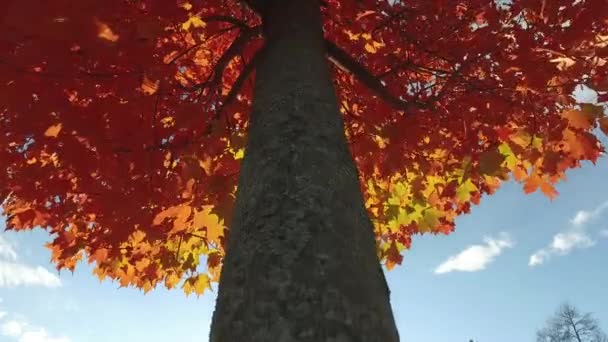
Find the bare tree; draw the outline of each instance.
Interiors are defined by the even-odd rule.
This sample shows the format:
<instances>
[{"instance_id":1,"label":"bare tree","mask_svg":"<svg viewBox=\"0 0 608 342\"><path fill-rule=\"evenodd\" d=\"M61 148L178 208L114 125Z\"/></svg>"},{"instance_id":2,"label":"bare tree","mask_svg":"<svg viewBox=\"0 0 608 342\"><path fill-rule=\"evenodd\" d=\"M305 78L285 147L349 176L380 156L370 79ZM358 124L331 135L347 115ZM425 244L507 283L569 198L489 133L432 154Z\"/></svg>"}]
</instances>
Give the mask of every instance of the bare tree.
<instances>
[{"instance_id":1,"label":"bare tree","mask_svg":"<svg viewBox=\"0 0 608 342\"><path fill-rule=\"evenodd\" d=\"M547 325L537 332L537 342L608 342L608 337L600 328L596 319L589 313L582 314L572 305L566 303L561 305L554 315L547 321Z\"/></svg>"}]
</instances>

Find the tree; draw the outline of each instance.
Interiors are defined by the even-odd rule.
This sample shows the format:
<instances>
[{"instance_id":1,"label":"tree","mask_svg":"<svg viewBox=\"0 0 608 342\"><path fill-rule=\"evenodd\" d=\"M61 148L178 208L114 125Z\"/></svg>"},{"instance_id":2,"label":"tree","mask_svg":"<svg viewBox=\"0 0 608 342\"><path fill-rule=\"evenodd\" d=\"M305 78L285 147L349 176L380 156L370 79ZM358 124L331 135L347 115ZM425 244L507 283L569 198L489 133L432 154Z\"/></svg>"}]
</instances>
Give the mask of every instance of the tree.
<instances>
[{"instance_id":1,"label":"tree","mask_svg":"<svg viewBox=\"0 0 608 342\"><path fill-rule=\"evenodd\" d=\"M582 314L572 305L566 303L561 305L554 315L547 322L546 326L537 332L537 342L607 342L608 338L599 326L597 320L593 317L591 313Z\"/></svg>"},{"instance_id":2,"label":"tree","mask_svg":"<svg viewBox=\"0 0 608 342\"><path fill-rule=\"evenodd\" d=\"M0 194L9 229L46 228L55 238L48 244L57 267L73 270L82 257L95 263L95 275L148 291L162 283L169 288L181 285L186 293L202 293L212 281L219 281L218 300L212 326L211 341L397 341L387 287L378 259L388 268L400 263L414 233L452 233L455 219L512 176L529 193L539 189L552 199L557 194L553 185L584 160L595 161L603 150L592 129L608 130L608 122L600 105L579 104L569 95L580 84L597 91L599 102L606 101L608 62L605 0L565 1L516 0L416 1L326 0L191 0L165 1L143 0L74 1L12 0L1 2L0 107L0 161L7 171L0 174Z\"/></svg>"}]
</instances>

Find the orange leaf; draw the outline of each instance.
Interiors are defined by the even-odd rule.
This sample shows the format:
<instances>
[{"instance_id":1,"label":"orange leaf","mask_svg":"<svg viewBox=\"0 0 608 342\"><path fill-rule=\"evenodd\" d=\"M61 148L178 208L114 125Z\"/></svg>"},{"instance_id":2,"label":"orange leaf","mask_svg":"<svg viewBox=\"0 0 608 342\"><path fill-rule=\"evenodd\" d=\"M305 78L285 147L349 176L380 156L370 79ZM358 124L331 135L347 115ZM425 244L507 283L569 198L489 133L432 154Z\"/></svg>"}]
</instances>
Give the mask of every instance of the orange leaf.
<instances>
[{"instance_id":1,"label":"orange leaf","mask_svg":"<svg viewBox=\"0 0 608 342\"><path fill-rule=\"evenodd\" d=\"M98 264L102 263L107 260L109 253L108 249L104 248L99 248L90 256L89 261L90 262L94 261Z\"/></svg>"},{"instance_id":2,"label":"orange leaf","mask_svg":"<svg viewBox=\"0 0 608 342\"><path fill-rule=\"evenodd\" d=\"M59 124L52 125L48 127L44 134L46 137L50 137L55 138L57 137L62 128L62 123L57 123Z\"/></svg>"},{"instance_id":3,"label":"orange leaf","mask_svg":"<svg viewBox=\"0 0 608 342\"><path fill-rule=\"evenodd\" d=\"M540 188L543 193L552 200L559 194L553 185L545 181L540 184Z\"/></svg>"},{"instance_id":4,"label":"orange leaf","mask_svg":"<svg viewBox=\"0 0 608 342\"><path fill-rule=\"evenodd\" d=\"M542 182L542 180L535 171L532 171L532 175L527 178L524 184L524 192L527 194L535 192L538 189Z\"/></svg>"},{"instance_id":5,"label":"orange leaf","mask_svg":"<svg viewBox=\"0 0 608 342\"><path fill-rule=\"evenodd\" d=\"M576 128L585 130L590 129L593 123L593 119L587 111L575 110L567 110L562 112L562 116L568 120L570 126Z\"/></svg>"},{"instance_id":6,"label":"orange leaf","mask_svg":"<svg viewBox=\"0 0 608 342\"><path fill-rule=\"evenodd\" d=\"M96 20L96 24L98 31L98 37L105 40L112 42L116 42L119 38L119 36L113 32L111 28L105 23L102 22L98 20Z\"/></svg>"},{"instance_id":7,"label":"orange leaf","mask_svg":"<svg viewBox=\"0 0 608 342\"><path fill-rule=\"evenodd\" d=\"M147 77L147 75L144 75L140 89L143 93L147 95L151 95L155 94L158 90L160 81L158 80L154 81Z\"/></svg>"},{"instance_id":8,"label":"orange leaf","mask_svg":"<svg viewBox=\"0 0 608 342\"><path fill-rule=\"evenodd\" d=\"M165 220L169 218L174 218L179 221L185 222L190 215L192 208L188 205L180 205L176 206L170 207L163 211L157 214L153 220L152 225L159 225Z\"/></svg>"},{"instance_id":9,"label":"orange leaf","mask_svg":"<svg viewBox=\"0 0 608 342\"><path fill-rule=\"evenodd\" d=\"M195 229L200 229L206 226L207 232L207 239L210 241L220 242L220 236L223 236L224 227L222 223L217 215L211 213L211 207L207 207L200 211L195 212L193 220L193 225Z\"/></svg>"}]
</instances>

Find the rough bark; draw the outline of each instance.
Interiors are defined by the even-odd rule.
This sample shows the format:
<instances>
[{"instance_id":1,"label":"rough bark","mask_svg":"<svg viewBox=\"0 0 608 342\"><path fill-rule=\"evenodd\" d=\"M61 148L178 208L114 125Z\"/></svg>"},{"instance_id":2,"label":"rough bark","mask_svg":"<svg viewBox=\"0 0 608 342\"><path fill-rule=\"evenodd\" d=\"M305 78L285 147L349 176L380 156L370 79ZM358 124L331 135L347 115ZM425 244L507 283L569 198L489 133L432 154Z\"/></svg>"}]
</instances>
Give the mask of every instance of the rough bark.
<instances>
[{"instance_id":1,"label":"rough bark","mask_svg":"<svg viewBox=\"0 0 608 342\"><path fill-rule=\"evenodd\" d=\"M326 61L319 4L311 0L272 0L264 2L263 19L268 48L256 72L255 94L246 155L242 164L236 203L211 331L211 342L305 342L395 342L399 340L389 302L389 291L376 255L372 226L365 210L356 169L348 148L333 86Z\"/></svg>"}]
</instances>

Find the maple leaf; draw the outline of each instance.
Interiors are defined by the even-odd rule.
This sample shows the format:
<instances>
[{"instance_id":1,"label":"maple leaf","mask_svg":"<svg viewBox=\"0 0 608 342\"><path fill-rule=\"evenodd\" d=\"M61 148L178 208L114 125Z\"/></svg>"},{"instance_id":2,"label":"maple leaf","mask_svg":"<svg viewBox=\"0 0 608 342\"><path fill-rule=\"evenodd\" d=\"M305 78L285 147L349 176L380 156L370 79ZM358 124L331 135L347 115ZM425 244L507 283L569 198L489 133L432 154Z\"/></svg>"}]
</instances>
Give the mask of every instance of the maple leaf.
<instances>
[{"instance_id":1,"label":"maple leaf","mask_svg":"<svg viewBox=\"0 0 608 342\"><path fill-rule=\"evenodd\" d=\"M395 266L401 264L403 257L402 257L395 241L393 241L390 245L386 252L386 260L387 258L386 266L388 270L390 270Z\"/></svg>"},{"instance_id":2,"label":"maple leaf","mask_svg":"<svg viewBox=\"0 0 608 342\"><path fill-rule=\"evenodd\" d=\"M179 222L185 222L190 215L192 211L192 207L188 205L179 205L177 206L173 206L166 209L158 213L154 218L152 222L153 225L160 225L164 221L169 218L173 218Z\"/></svg>"},{"instance_id":3,"label":"maple leaf","mask_svg":"<svg viewBox=\"0 0 608 342\"><path fill-rule=\"evenodd\" d=\"M608 135L608 117L604 117L599 119L599 126L603 133L607 135Z\"/></svg>"},{"instance_id":4,"label":"maple leaf","mask_svg":"<svg viewBox=\"0 0 608 342\"><path fill-rule=\"evenodd\" d=\"M219 218L216 214L211 214L211 207L207 207L200 211L196 211L193 218L192 223L196 228L201 228L205 227L207 232L207 239L211 241L219 241L223 233L224 228Z\"/></svg>"},{"instance_id":5,"label":"maple leaf","mask_svg":"<svg viewBox=\"0 0 608 342\"><path fill-rule=\"evenodd\" d=\"M98 264L105 262L108 259L109 253L108 249L104 248L99 248L90 256L89 261L89 262L93 262L94 261Z\"/></svg>"},{"instance_id":6,"label":"maple leaf","mask_svg":"<svg viewBox=\"0 0 608 342\"><path fill-rule=\"evenodd\" d=\"M211 289L210 282L210 280L207 274L199 274L195 281L193 285L194 289L194 292L198 295L202 295L205 290L207 289Z\"/></svg>"},{"instance_id":7,"label":"maple leaf","mask_svg":"<svg viewBox=\"0 0 608 342\"><path fill-rule=\"evenodd\" d=\"M501 170L501 166L504 160L505 160L505 156L497 149L492 149L481 154L479 162L479 166L481 174L490 175L496 175Z\"/></svg>"},{"instance_id":8,"label":"maple leaf","mask_svg":"<svg viewBox=\"0 0 608 342\"><path fill-rule=\"evenodd\" d=\"M572 58L566 57L558 57L553 59L552 58L551 62L556 63L556 67L560 70L563 71L574 65L576 62Z\"/></svg>"},{"instance_id":9,"label":"maple leaf","mask_svg":"<svg viewBox=\"0 0 608 342\"><path fill-rule=\"evenodd\" d=\"M471 194L478 190L477 186L470 180L472 179L467 179L464 183L460 184L457 189L457 195L458 199L462 202L466 202L470 200L471 196Z\"/></svg>"},{"instance_id":10,"label":"maple leaf","mask_svg":"<svg viewBox=\"0 0 608 342\"><path fill-rule=\"evenodd\" d=\"M585 112L578 110L570 110L563 112L563 116L569 121L570 126L577 128L584 129L588 129L592 124Z\"/></svg>"},{"instance_id":11,"label":"maple leaf","mask_svg":"<svg viewBox=\"0 0 608 342\"><path fill-rule=\"evenodd\" d=\"M190 16L188 20L181 25L182 29L186 31L187 31L192 27L197 28L201 28L206 26L206 24L199 16L193 15L191 16ZM183 8L187 8L187 6Z\"/></svg>"},{"instance_id":12,"label":"maple leaf","mask_svg":"<svg viewBox=\"0 0 608 342\"><path fill-rule=\"evenodd\" d=\"M179 276L178 277L175 273L171 273L165 277L165 286L169 289L171 289L175 287L179 282L181 280Z\"/></svg>"},{"instance_id":13,"label":"maple leaf","mask_svg":"<svg viewBox=\"0 0 608 342\"><path fill-rule=\"evenodd\" d=\"M145 74L140 88L143 93L147 95L152 95L158 91L159 85L160 82L158 80L154 81L149 78L148 78Z\"/></svg>"},{"instance_id":14,"label":"maple leaf","mask_svg":"<svg viewBox=\"0 0 608 342\"><path fill-rule=\"evenodd\" d=\"M119 36L113 32L111 28L105 23L98 20L95 21L98 31L98 37L107 41L112 42L116 42L119 38Z\"/></svg>"},{"instance_id":15,"label":"maple leaf","mask_svg":"<svg viewBox=\"0 0 608 342\"><path fill-rule=\"evenodd\" d=\"M56 138L59 134L62 128L62 124L61 123L57 123L59 124L52 125L47 128L44 134L47 138L48 137Z\"/></svg>"}]
</instances>

